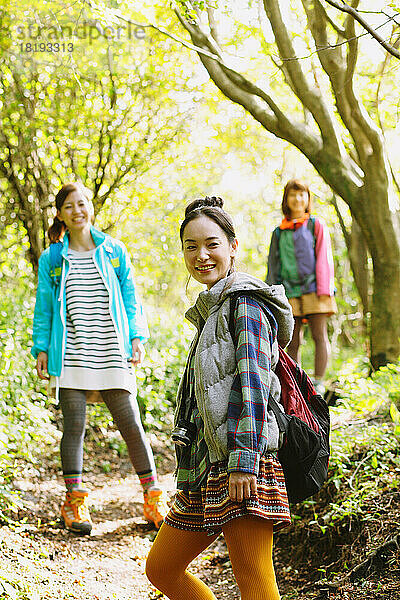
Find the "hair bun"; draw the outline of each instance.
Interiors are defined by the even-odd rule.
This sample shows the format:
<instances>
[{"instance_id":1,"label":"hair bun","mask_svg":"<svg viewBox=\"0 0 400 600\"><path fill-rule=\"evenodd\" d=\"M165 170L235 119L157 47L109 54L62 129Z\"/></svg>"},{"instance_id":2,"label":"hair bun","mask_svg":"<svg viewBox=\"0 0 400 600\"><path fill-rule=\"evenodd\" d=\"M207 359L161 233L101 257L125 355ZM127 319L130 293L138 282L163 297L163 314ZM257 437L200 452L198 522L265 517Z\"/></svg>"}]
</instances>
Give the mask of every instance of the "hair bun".
<instances>
[{"instance_id":1,"label":"hair bun","mask_svg":"<svg viewBox=\"0 0 400 600\"><path fill-rule=\"evenodd\" d=\"M186 207L185 212L185 217L190 213L197 209L205 207L214 207L222 209L223 208L224 202L222 198L214 196L209 197L208 195L203 198L197 199L193 201Z\"/></svg>"}]
</instances>

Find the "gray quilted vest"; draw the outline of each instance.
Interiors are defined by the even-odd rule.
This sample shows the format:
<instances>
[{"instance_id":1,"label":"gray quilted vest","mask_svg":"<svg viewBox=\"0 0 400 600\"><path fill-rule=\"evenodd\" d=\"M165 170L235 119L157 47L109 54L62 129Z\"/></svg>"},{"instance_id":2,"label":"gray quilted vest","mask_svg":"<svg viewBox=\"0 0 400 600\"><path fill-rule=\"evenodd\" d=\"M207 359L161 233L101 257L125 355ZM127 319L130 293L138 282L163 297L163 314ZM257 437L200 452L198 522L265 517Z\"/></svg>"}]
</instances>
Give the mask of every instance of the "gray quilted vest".
<instances>
[{"instance_id":1,"label":"gray quilted vest","mask_svg":"<svg viewBox=\"0 0 400 600\"><path fill-rule=\"evenodd\" d=\"M292 312L282 285L270 286L258 279L242 272L236 272L219 281L210 289L200 293L194 306L187 311L185 317L198 328L191 349L196 345L194 364L195 374L195 395L198 408L204 423L204 433L209 452L211 462L216 462L228 458L227 437L227 420L229 397L236 371L235 348L229 329L230 294L240 292L253 297L268 305L278 324L278 342L284 348L290 341L293 329L293 321ZM268 439L267 452L279 449L279 430L272 411L267 412ZM271 373L270 393L276 401L280 402L280 383L275 373ZM177 422L181 404L186 400L183 396L183 377L178 390L175 422ZM274 370L279 357L277 340L272 346L272 370ZM191 356L190 350L185 370L188 368Z\"/></svg>"}]
</instances>

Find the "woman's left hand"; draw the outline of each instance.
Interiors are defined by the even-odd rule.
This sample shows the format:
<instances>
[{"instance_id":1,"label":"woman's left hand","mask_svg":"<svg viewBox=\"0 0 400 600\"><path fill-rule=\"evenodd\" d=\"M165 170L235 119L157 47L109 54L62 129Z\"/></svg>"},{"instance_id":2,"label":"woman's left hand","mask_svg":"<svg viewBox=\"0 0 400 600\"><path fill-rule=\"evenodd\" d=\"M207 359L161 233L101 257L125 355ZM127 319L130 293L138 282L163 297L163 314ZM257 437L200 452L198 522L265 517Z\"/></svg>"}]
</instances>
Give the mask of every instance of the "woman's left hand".
<instances>
[{"instance_id":1,"label":"woman's left hand","mask_svg":"<svg viewBox=\"0 0 400 600\"><path fill-rule=\"evenodd\" d=\"M135 366L139 365L142 361L145 355L145 349L143 344L140 339L141 338L134 338L132 341L132 357L131 361L133 365L134 366Z\"/></svg>"},{"instance_id":2,"label":"woman's left hand","mask_svg":"<svg viewBox=\"0 0 400 600\"><path fill-rule=\"evenodd\" d=\"M231 472L229 476L229 496L231 500L237 502L241 502L245 499L249 499L252 494L257 494L257 481L256 476L250 473L244 472Z\"/></svg>"}]
</instances>

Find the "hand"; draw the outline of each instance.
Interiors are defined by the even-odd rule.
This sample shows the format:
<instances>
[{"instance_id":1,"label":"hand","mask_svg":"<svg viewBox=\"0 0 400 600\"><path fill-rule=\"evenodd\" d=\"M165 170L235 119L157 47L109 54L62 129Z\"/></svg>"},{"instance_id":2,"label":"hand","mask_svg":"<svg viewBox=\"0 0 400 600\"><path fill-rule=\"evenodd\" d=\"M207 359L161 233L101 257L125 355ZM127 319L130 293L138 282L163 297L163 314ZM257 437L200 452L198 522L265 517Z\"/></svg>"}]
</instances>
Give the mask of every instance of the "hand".
<instances>
[{"instance_id":1,"label":"hand","mask_svg":"<svg viewBox=\"0 0 400 600\"><path fill-rule=\"evenodd\" d=\"M241 502L245 499L249 499L252 494L257 494L257 481L256 476L250 473L244 472L231 472L229 476L229 498L233 501L237 502Z\"/></svg>"},{"instance_id":2,"label":"hand","mask_svg":"<svg viewBox=\"0 0 400 600\"><path fill-rule=\"evenodd\" d=\"M37 373L40 379L45 380L49 380L50 378L47 371L48 363L48 356L46 352L40 352L38 355L37 359L36 366Z\"/></svg>"},{"instance_id":3,"label":"hand","mask_svg":"<svg viewBox=\"0 0 400 600\"><path fill-rule=\"evenodd\" d=\"M135 366L139 365L142 361L145 355L145 349L143 344L140 339L141 338L134 338L132 341L132 357L131 361L133 365L134 366Z\"/></svg>"}]
</instances>

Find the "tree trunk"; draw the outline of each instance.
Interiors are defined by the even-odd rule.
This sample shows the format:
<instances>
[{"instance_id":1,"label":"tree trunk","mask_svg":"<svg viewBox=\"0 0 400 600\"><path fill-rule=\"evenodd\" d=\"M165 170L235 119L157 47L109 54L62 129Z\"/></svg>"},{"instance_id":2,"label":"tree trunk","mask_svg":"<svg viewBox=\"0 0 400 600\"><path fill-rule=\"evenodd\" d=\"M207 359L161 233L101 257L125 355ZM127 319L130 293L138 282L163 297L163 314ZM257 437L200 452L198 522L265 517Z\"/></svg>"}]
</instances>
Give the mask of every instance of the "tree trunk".
<instances>
[{"instance_id":1,"label":"tree trunk","mask_svg":"<svg viewBox=\"0 0 400 600\"><path fill-rule=\"evenodd\" d=\"M373 175L366 176L366 184L364 188L353 202L353 211L361 229L373 261L373 290L371 312L371 330L370 334L372 366L376 369L390 362L398 362L400 352L400 249L396 215L389 210L388 195L388 187L382 173L372 170Z\"/></svg>"},{"instance_id":2,"label":"tree trunk","mask_svg":"<svg viewBox=\"0 0 400 600\"><path fill-rule=\"evenodd\" d=\"M397 362L399 355L400 321L400 259L398 247L394 246L390 249L386 249L384 257L381 252L372 254L374 269L374 288L372 301L371 334L371 365L376 369L390 362Z\"/></svg>"},{"instance_id":3,"label":"tree trunk","mask_svg":"<svg viewBox=\"0 0 400 600\"><path fill-rule=\"evenodd\" d=\"M355 283L357 289L362 303L364 316L370 311L370 275L368 267L368 249L362 232L357 222L353 219L349 237L348 252Z\"/></svg>"},{"instance_id":4,"label":"tree trunk","mask_svg":"<svg viewBox=\"0 0 400 600\"><path fill-rule=\"evenodd\" d=\"M366 316L370 309L370 296L371 282L370 271L368 265L368 249L360 227L353 217L350 230L346 226L343 216L337 202L335 194L330 201L335 208L348 253L349 260L354 279L355 284L362 304L364 317L364 325ZM367 332L366 326L365 331Z\"/></svg>"},{"instance_id":5,"label":"tree trunk","mask_svg":"<svg viewBox=\"0 0 400 600\"><path fill-rule=\"evenodd\" d=\"M370 346L372 368L377 369L389 362L394 363L398 361L400 353L400 265L400 246L397 222L398 215L390 210L388 198L388 172L378 160L374 162L371 156L371 168L364 174L364 185L355 192L346 189L337 173L325 168L325 161L321 164L317 161L313 163L317 170L325 180L343 199L349 206L358 225L373 262L372 304L367 300L371 313ZM363 286L367 286L367 282L363 281L363 275L357 268L352 272L358 277L357 284L361 296ZM361 258L366 251L362 250Z\"/></svg>"}]
</instances>

